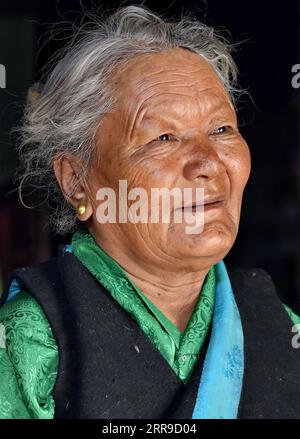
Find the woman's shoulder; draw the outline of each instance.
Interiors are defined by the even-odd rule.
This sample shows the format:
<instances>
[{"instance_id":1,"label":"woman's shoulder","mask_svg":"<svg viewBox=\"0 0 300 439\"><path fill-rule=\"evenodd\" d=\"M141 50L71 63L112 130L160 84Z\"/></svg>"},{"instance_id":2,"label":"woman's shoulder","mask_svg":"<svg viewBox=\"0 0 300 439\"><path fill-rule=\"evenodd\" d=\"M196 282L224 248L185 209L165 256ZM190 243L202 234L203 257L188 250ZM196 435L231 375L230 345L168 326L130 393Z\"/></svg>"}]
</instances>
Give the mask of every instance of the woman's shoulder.
<instances>
[{"instance_id":1,"label":"woman's shoulder","mask_svg":"<svg viewBox=\"0 0 300 439\"><path fill-rule=\"evenodd\" d=\"M22 342L22 351L24 351L25 347L36 348L38 351L38 346L45 347L49 350L58 351L57 345L52 332L50 324L42 308L36 299L26 291L22 290L0 308L0 321L2 337L2 345L5 341L6 346L11 350L18 351L17 341ZM29 352L22 352L25 356Z\"/></svg>"},{"instance_id":2,"label":"woman's shoulder","mask_svg":"<svg viewBox=\"0 0 300 439\"><path fill-rule=\"evenodd\" d=\"M22 291L0 308L0 373L1 377L0 392L0 418L52 418L54 413L54 402L51 394L56 378L58 363L58 349L49 323L43 311L37 301L26 291Z\"/></svg>"},{"instance_id":3,"label":"woman's shoulder","mask_svg":"<svg viewBox=\"0 0 300 439\"><path fill-rule=\"evenodd\" d=\"M39 305L35 299L26 291L24 289L20 289L14 296L11 300L7 300L4 304L4 305L0 307L0 318L4 318L9 314L14 313L21 309L31 309L37 311L41 310L40 309Z\"/></svg>"},{"instance_id":4,"label":"woman's shoulder","mask_svg":"<svg viewBox=\"0 0 300 439\"><path fill-rule=\"evenodd\" d=\"M248 291L252 294L254 293L253 288L255 288L258 293L258 297L262 297L261 291L271 296L276 295L276 288L270 275L266 270L259 268L229 268L229 277L232 284L236 291L243 291L243 294Z\"/></svg>"},{"instance_id":5,"label":"woman's shoulder","mask_svg":"<svg viewBox=\"0 0 300 439\"><path fill-rule=\"evenodd\" d=\"M282 310L288 315L293 324L300 324L300 317L289 306L282 302L282 301L270 274L265 269L257 268L250 269L240 268L229 270L229 276L237 295L241 295L245 302L251 306L251 303L256 309L260 305L270 312L271 312L270 303L277 303ZM247 291L251 296L251 298L247 297Z\"/></svg>"},{"instance_id":6,"label":"woman's shoulder","mask_svg":"<svg viewBox=\"0 0 300 439\"><path fill-rule=\"evenodd\" d=\"M40 332L40 329L45 336L52 335L51 329L48 321L41 307L35 298L25 290L21 290L10 300L5 303L0 309L0 323L6 327L6 332L15 329L23 330L26 328L25 336L30 338L34 336L33 330Z\"/></svg>"}]
</instances>

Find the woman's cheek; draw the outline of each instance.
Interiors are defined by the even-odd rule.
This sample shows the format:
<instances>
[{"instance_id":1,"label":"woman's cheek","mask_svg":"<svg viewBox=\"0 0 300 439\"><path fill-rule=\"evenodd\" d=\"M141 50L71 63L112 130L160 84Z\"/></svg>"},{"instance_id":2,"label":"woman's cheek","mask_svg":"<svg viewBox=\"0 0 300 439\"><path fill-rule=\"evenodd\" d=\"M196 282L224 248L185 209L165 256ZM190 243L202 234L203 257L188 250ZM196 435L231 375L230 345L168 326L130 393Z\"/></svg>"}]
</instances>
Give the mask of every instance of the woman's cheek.
<instances>
[{"instance_id":1,"label":"woman's cheek","mask_svg":"<svg viewBox=\"0 0 300 439\"><path fill-rule=\"evenodd\" d=\"M241 171L243 175L245 181L245 185L249 177L251 168L251 160L250 151L247 142L243 139L242 138L242 143L240 144L238 149L240 152L240 163Z\"/></svg>"},{"instance_id":2,"label":"woman's cheek","mask_svg":"<svg viewBox=\"0 0 300 439\"><path fill-rule=\"evenodd\" d=\"M234 153L229 161L232 171L234 176L235 184L239 189L242 193L245 186L248 180L250 175L251 165L251 161L250 152L247 143L244 141L243 143L238 145Z\"/></svg>"}]
</instances>

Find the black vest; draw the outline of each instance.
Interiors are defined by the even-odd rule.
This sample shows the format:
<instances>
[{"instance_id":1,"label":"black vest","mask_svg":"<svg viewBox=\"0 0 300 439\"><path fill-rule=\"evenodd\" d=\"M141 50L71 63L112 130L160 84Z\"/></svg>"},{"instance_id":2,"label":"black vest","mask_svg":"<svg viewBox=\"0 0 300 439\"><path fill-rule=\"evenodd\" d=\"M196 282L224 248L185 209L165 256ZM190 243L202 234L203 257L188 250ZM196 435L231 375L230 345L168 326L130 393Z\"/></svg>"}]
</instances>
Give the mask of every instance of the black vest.
<instances>
[{"instance_id":1,"label":"black vest","mask_svg":"<svg viewBox=\"0 0 300 439\"><path fill-rule=\"evenodd\" d=\"M178 378L165 360L132 318L120 306L79 261L70 252L65 255L36 266L17 270L12 275L22 281L26 290L39 302L47 317L58 345L60 358L57 378L53 393L56 418L137 419L189 419L192 415L209 338L205 342L191 376L186 385ZM277 296L270 277L263 270L236 270L229 273L241 317L244 334L245 366L242 394L238 414L238 418L300 418L300 352L291 345L293 325Z\"/></svg>"}]
</instances>

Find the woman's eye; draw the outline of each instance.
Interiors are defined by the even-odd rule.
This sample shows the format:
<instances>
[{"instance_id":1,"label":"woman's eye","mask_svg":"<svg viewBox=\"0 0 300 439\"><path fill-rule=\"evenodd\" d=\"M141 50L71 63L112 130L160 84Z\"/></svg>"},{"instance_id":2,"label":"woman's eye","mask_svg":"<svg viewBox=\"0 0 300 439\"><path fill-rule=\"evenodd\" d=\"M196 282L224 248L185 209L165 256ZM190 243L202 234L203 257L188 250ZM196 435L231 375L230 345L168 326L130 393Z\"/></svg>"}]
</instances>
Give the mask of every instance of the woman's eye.
<instances>
[{"instance_id":1,"label":"woman's eye","mask_svg":"<svg viewBox=\"0 0 300 439\"><path fill-rule=\"evenodd\" d=\"M232 130L231 126L227 125L228 126L223 126L219 127L215 130L213 134L219 135L227 133L232 131Z\"/></svg>"},{"instance_id":2,"label":"woman's eye","mask_svg":"<svg viewBox=\"0 0 300 439\"><path fill-rule=\"evenodd\" d=\"M167 133L161 135L155 140L164 141L168 141L172 140L173 136L171 134Z\"/></svg>"},{"instance_id":3,"label":"woman's eye","mask_svg":"<svg viewBox=\"0 0 300 439\"><path fill-rule=\"evenodd\" d=\"M173 134L169 133L165 133L155 138L149 143L168 142L172 142L177 140L177 139Z\"/></svg>"}]
</instances>

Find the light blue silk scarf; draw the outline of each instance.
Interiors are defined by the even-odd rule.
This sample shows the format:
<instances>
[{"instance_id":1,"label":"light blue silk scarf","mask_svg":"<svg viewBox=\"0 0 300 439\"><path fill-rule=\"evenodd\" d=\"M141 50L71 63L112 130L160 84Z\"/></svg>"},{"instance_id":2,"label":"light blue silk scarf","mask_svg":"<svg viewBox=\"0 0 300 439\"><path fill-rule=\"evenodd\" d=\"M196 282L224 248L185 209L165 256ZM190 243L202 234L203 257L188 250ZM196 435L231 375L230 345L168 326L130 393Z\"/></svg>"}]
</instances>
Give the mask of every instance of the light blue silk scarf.
<instances>
[{"instance_id":1,"label":"light blue silk scarf","mask_svg":"<svg viewBox=\"0 0 300 439\"><path fill-rule=\"evenodd\" d=\"M244 364L244 345L242 325L238 309L234 297L229 277L224 262L222 261L215 266L216 280L216 293L211 336L205 360L192 419L235 419L237 416L241 393L243 380Z\"/></svg>"}]
</instances>

